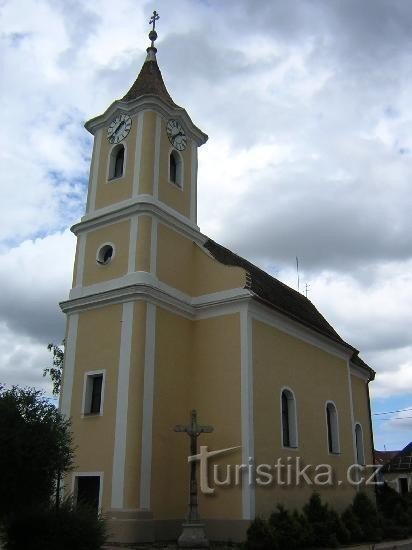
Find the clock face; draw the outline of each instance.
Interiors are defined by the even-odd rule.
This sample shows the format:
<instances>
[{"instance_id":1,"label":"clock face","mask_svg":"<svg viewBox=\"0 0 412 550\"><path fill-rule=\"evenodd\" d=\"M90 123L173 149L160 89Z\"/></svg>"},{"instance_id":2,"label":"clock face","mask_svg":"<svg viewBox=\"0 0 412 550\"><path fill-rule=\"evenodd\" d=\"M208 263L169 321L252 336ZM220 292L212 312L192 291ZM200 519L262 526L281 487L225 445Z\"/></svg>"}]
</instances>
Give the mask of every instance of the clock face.
<instances>
[{"instance_id":1,"label":"clock face","mask_svg":"<svg viewBox=\"0 0 412 550\"><path fill-rule=\"evenodd\" d=\"M113 144L118 143L124 139L125 139L129 132L131 127L132 121L129 115L123 114L114 119L110 125L107 130L107 137L109 142Z\"/></svg>"},{"instance_id":2,"label":"clock face","mask_svg":"<svg viewBox=\"0 0 412 550\"><path fill-rule=\"evenodd\" d=\"M166 129L168 137L170 142L177 150L181 151L186 148L187 140L187 136L186 136L182 126L177 120L172 119L168 121Z\"/></svg>"}]
</instances>

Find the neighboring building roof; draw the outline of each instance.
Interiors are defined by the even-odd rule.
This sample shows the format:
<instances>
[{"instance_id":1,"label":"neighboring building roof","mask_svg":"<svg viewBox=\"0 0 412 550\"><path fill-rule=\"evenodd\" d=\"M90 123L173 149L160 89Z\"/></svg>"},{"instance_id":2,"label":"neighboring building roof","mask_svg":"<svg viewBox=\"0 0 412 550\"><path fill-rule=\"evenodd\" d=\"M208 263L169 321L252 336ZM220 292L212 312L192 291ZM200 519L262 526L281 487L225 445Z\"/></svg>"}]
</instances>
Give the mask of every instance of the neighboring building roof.
<instances>
[{"instance_id":1,"label":"neighboring building roof","mask_svg":"<svg viewBox=\"0 0 412 550\"><path fill-rule=\"evenodd\" d=\"M280 312L320 333L336 342L352 349L354 354L351 360L358 366L368 371L372 380L375 372L358 356L358 351L343 340L316 308L306 297L265 272L248 261L210 239L203 245L216 260L226 265L237 266L246 270L249 275L247 286L259 299Z\"/></svg>"},{"instance_id":2,"label":"neighboring building roof","mask_svg":"<svg viewBox=\"0 0 412 550\"><path fill-rule=\"evenodd\" d=\"M173 101L165 86L163 79L154 54L148 55L137 78L132 86L122 99L122 101L128 101L133 100L145 95L156 95L171 106L174 107L178 107Z\"/></svg>"},{"instance_id":3,"label":"neighboring building roof","mask_svg":"<svg viewBox=\"0 0 412 550\"><path fill-rule=\"evenodd\" d=\"M374 450L374 461L376 465L384 465L390 461L392 459L400 452L399 450L395 451L382 451Z\"/></svg>"},{"instance_id":4,"label":"neighboring building roof","mask_svg":"<svg viewBox=\"0 0 412 550\"><path fill-rule=\"evenodd\" d=\"M381 471L384 473L397 472L401 473L412 472L412 442L410 442L404 449L400 451L388 462L384 466Z\"/></svg>"}]
</instances>

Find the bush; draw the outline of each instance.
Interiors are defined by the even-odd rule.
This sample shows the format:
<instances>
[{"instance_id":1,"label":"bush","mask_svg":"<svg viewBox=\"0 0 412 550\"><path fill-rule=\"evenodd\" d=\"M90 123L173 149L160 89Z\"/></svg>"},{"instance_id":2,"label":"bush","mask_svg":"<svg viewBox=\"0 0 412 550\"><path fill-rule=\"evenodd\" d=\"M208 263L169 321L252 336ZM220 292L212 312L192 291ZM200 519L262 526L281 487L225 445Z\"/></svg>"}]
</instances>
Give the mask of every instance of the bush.
<instances>
[{"instance_id":1,"label":"bush","mask_svg":"<svg viewBox=\"0 0 412 550\"><path fill-rule=\"evenodd\" d=\"M246 550L272 550L272 537L270 528L267 521L260 517L256 517L251 523L247 531L247 540L244 546Z\"/></svg>"},{"instance_id":2,"label":"bush","mask_svg":"<svg viewBox=\"0 0 412 550\"><path fill-rule=\"evenodd\" d=\"M375 505L369 497L363 492L358 492L355 497L352 506L352 510L362 528L363 536L363 541L377 542L381 541L383 537L382 523Z\"/></svg>"},{"instance_id":3,"label":"bush","mask_svg":"<svg viewBox=\"0 0 412 550\"><path fill-rule=\"evenodd\" d=\"M286 548L292 550L303 548L308 544L310 532L306 521L304 517L295 511L292 514L279 504L276 511L272 513L268 520L270 531L272 535L272 546L273 550L281 550Z\"/></svg>"},{"instance_id":4,"label":"bush","mask_svg":"<svg viewBox=\"0 0 412 550\"><path fill-rule=\"evenodd\" d=\"M385 484L377 491L377 504L379 512L382 518L384 534L385 538L390 538L397 539L406 537L412 533L412 499L410 494L403 496Z\"/></svg>"},{"instance_id":5,"label":"bush","mask_svg":"<svg viewBox=\"0 0 412 550\"><path fill-rule=\"evenodd\" d=\"M97 516L93 509L82 506L73 507L71 502L67 500L58 508L41 508L26 510L18 514L10 515L4 522L4 531L1 536L5 550L99 550L107 538L105 521Z\"/></svg>"},{"instance_id":6,"label":"bush","mask_svg":"<svg viewBox=\"0 0 412 550\"><path fill-rule=\"evenodd\" d=\"M341 543L349 542L349 535L348 531L341 521L338 514L333 510L329 508L328 504L322 503L321 498L318 493L313 493L308 503L304 506L303 511L309 527L309 545L319 547L329 547L334 548L338 546L340 541Z\"/></svg>"}]
</instances>

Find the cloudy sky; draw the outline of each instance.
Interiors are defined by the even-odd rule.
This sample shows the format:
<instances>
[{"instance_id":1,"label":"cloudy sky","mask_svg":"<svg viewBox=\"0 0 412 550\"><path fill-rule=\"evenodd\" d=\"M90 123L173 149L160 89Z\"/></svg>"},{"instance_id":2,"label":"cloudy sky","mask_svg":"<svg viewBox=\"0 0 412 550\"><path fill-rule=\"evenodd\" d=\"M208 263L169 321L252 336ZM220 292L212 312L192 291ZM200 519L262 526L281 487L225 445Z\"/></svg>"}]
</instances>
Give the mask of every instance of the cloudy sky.
<instances>
[{"instance_id":1,"label":"cloudy sky","mask_svg":"<svg viewBox=\"0 0 412 550\"><path fill-rule=\"evenodd\" d=\"M412 439L412 243L411 191L412 119L412 3L404 0L190 0L146 2L135 0L0 0L0 52L2 123L0 139L2 206L0 221L0 347L0 381L50 388L41 371L51 362L46 343L63 339L64 319L57 304L69 294L75 242L68 228L83 214L92 141L82 125L127 91L144 61L149 18L154 8L159 11L158 59L167 87L175 101L186 108L196 124L209 135L209 141L199 152L199 224L202 231L296 288L296 255L300 262L301 291L308 284L308 296L344 338L360 350L364 359L378 372L372 387L376 448L400 449Z\"/></svg>"}]
</instances>

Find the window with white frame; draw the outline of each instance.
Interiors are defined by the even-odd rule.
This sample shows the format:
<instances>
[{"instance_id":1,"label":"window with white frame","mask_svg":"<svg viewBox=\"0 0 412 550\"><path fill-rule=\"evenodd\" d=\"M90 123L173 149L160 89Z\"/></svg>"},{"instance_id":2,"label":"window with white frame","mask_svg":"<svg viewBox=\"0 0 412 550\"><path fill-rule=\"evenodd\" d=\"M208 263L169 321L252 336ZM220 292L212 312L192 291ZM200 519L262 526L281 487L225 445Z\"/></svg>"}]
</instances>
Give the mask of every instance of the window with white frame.
<instances>
[{"instance_id":1,"label":"window with white frame","mask_svg":"<svg viewBox=\"0 0 412 550\"><path fill-rule=\"evenodd\" d=\"M340 450L339 437L338 420L338 416L336 406L331 402L327 402L326 407L326 413L327 435L328 447L329 453L334 454L339 454Z\"/></svg>"},{"instance_id":2,"label":"window with white frame","mask_svg":"<svg viewBox=\"0 0 412 550\"><path fill-rule=\"evenodd\" d=\"M356 454L357 464L364 465L365 463L364 451L363 434L362 428L360 424L361 423L356 423L355 426L355 436Z\"/></svg>"},{"instance_id":3,"label":"window with white frame","mask_svg":"<svg viewBox=\"0 0 412 550\"><path fill-rule=\"evenodd\" d=\"M83 412L86 415L98 415L102 414L103 407L104 375L103 371L86 373L85 378L84 399Z\"/></svg>"},{"instance_id":4,"label":"window with white frame","mask_svg":"<svg viewBox=\"0 0 412 550\"><path fill-rule=\"evenodd\" d=\"M96 515L99 513L101 494L101 486L102 480L101 475L76 474L74 480L74 490L73 494L75 503L85 505L89 508L95 511Z\"/></svg>"},{"instance_id":5,"label":"window with white frame","mask_svg":"<svg viewBox=\"0 0 412 550\"><path fill-rule=\"evenodd\" d=\"M181 156L176 150L171 150L169 158L169 181L174 184L180 188L182 188L183 184L183 164Z\"/></svg>"},{"instance_id":6,"label":"window with white frame","mask_svg":"<svg viewBox=\"0 0 412 550\"><path fill-rule=\"evenodd\" d=\"M294 394L290 389L285 388L281 392L281 412L282 434L282 447L295 448L297 447L297 428L296 405Z\"/></svg>"}]
</instances>

